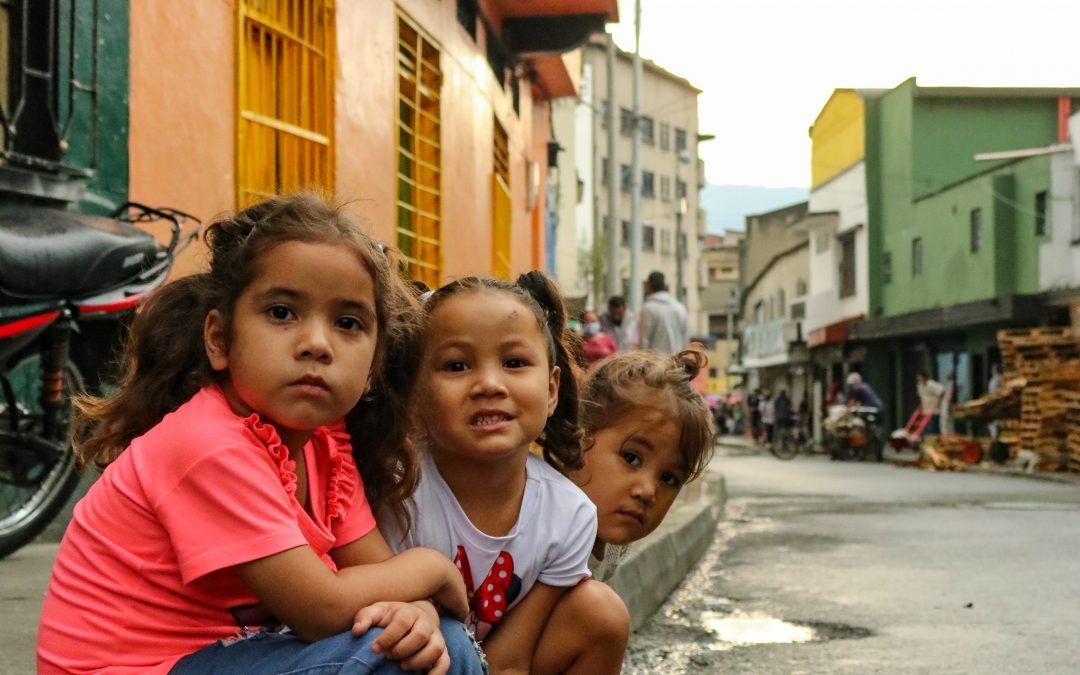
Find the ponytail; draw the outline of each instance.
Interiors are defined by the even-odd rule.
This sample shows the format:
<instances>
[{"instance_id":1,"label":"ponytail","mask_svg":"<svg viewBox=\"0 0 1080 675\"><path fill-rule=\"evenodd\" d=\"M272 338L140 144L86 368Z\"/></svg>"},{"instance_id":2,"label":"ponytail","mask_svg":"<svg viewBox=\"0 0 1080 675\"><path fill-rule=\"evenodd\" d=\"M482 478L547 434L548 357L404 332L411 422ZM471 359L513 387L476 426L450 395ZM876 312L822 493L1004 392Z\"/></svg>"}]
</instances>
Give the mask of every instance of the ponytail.
<instances>
[{"instance_id":1,"label":"ponytail","mask_svg":"<svg viewBox=\"0 0 1080 675\"><path fill-rule=\"evenodd\" d=\"M560 368L558 399L555 410L549 418L539 441L546 461L557 469L564 473L580 468L584 464L582 443L583 435L579 425L579 409L578 378L580 374L580 347L577 336L567 328L566 309L560 293L554 282L541 272L533 270L519 276L516 283L534 299L543 313L553 352L552 365Z\"/></svg>"}]
</instances>

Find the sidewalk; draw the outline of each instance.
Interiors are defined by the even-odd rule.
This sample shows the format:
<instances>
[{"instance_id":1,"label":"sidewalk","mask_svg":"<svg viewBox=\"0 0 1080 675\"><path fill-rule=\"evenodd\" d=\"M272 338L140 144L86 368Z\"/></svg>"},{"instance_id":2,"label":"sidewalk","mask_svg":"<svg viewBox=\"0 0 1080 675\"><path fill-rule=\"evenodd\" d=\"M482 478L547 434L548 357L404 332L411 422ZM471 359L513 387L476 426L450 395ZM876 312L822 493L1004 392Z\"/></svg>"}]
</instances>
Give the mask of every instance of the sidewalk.
<instances>
[{"instance_id":1,"label":"sidewalk","mask_svg":"<svg viewBox=\"0 0 1080 675\"><path fill-rule=\"evenodd\" d=\"M35 646L38 620L53 561L59 547L59 543L33 543L21 549L7 558L0 560L0 577L3 581L0 592L3 628L0 632L0 674L22 675L35 672Z\"/></svg>"}]
</instances>

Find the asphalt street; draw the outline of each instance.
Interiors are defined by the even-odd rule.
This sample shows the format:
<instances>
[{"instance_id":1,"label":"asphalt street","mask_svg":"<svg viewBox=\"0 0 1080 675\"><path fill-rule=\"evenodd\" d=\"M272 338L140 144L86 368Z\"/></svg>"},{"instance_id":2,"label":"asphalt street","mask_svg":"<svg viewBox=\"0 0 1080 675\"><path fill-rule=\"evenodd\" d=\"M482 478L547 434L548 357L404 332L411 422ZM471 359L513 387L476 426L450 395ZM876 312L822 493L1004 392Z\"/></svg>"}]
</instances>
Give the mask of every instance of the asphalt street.
<instances>
[{"instance_id":1,"label":"asphalt street","mask_svg":"<svg viewBox=\"0 0 1080 675\"><path fill-rule=\"evenodd\" d=\"M1022 477L922 471L885 464L831 462L817 455L784 462L767 455L745 453L718 457L713 464L726 476L728 492L727 516L703 562L631 641L625 673L1080 673L1080 632L1077 619L1080 596L1080 486Z\"/></svg>"}]
</instances>

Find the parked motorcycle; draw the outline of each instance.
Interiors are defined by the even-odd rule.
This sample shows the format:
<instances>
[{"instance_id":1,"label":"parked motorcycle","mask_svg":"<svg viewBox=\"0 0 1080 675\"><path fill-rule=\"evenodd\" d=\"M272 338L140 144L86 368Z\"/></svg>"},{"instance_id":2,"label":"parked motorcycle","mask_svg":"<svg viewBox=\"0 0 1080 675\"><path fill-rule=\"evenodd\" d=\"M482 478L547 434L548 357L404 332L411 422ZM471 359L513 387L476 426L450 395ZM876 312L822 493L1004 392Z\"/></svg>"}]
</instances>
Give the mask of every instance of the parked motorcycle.
<instances>
[{"instance_id":1,"label":"parked motorcycle","mask_svg":"<svg viewBox=\"0 0 1080 675\"><path fill-rule=\"evenodd\" d=\"M867 460L872 458L882 462L885 439L880 423L881 415L878 408L835 406L829 410L829 415L824 424L825 434L825 446L833 460Z\"/></svg>"},{"instance_id":2,"label":"parked motorcycle","mask_svg":"<svg viewBox=\"0 0 1080 675\"><path fill-rule=\"evenodd\" d=\"M199 220L175 209L157 209L129 202L106 219L37 206L0 206L0 478L0 558L10 554L39 534L62 508L78 485L79 472L70 437L72 396L83 391L100 392L105 367L139 301L165 281L175 258L198 233ZM160 225L169 227L168 243L160 244L151 231Z\"/></svg>"}]
</instances>

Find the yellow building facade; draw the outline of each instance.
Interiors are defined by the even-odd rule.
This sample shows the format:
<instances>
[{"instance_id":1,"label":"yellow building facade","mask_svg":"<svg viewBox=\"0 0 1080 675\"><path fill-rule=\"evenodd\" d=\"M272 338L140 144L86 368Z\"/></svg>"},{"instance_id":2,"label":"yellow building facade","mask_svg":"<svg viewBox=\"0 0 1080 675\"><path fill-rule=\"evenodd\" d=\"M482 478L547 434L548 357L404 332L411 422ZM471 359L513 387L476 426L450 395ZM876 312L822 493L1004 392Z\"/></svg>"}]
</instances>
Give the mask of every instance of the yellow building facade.
<instances>
[{"instance_id":1,"label":"yellow building facade","mask_svg":"<svg viewBox=\"0 0 1080 675\"><path fill-rule=\"evenodd\" d=\"M812 145L811 190L816 189L862 159L865 154L865 102L853 89L835 89L809 130Z\"/></svg>"}]
</instances>

